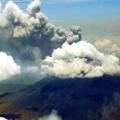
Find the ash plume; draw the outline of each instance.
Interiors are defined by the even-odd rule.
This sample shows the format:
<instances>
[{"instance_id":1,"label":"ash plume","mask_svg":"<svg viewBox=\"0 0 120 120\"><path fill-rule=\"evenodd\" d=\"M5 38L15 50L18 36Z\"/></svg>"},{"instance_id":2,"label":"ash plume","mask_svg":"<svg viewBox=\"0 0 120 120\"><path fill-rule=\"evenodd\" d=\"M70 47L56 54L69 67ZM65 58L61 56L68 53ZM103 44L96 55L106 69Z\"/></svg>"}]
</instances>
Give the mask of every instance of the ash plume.
<instances>
[{"instance_id":1,"label":"ash plume","mask_svg":"<svg viewBox=\"0 0 120 120\"><path fill-rule=\"evenodd\" d=\"M22 68L22 69L26 68L30 68L32 69L28 71L32 71L34 67L38 73L39 68L41 75L51 75L59 77L69 78L80 77L94 77L103 76L104 74L113 75L120 75L120 65L119 58L112 54L108 53L101 52L96 48L98 44L102 43L96 41L95 46L85 41L81 41L82 37L82 31L80 26L71 26L69 30L59 26L56 26L52 23L49 22L48 18L45 14L41 12L41 0L33 0L28 6L26 12L19 8L19 6L12 1L8 1L3 10L0 16L0 51L7 53L13 57ZM117 51L119 46L113 46L112 50ZM101 45L105 48L104 44ZM105 43L108 44L110 43Z\"/></svg>"}]
</instances>

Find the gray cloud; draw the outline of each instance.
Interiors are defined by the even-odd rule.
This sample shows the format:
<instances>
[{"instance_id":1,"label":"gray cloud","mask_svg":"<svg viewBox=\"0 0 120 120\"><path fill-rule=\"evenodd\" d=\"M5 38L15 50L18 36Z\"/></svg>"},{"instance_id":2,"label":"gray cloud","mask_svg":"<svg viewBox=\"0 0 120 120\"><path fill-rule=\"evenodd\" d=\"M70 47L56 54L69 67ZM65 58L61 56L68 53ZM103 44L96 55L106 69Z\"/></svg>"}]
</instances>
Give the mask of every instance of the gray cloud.
<instances>
[{"instance_id":1,"label":"gray cloud","mask_svg":"<svg viewBox=\"0 0 120 120\"><path fill-rule=\"evenodd\" d=\"M33 74L39 76L38 70L40 67L43 59L48 55L50 55L55 48L59 47L66 41L70 43L80 41L79 34L81 30L78 26L75 26L67 30L61 27L55 25L49 22L47 16L42 13L40 9L41 4L41 0L34 0L28 5L27 10L26 12L19 8L19 6L15 4L12 0L8 1L1 13L0 18L0 50L5 52L11 55L17 62L22 67L22 71L21 75L25 76L23 75L30 73L34 70L38 73ZM29 68L30 70L26 69Z\"/></svg>"},{"instance_id":2,"label":"gray cloud","mask_svg":"<svg viewBox=\"0 0 120 120\"><path fill-rule=\"evenodd\" d=\"M28 49L27 47L31 46L34 47L39 47L40 50L43 57L44 57L52 52L52 50L56 47L56 43L58 46L60 45L66 41L70 42L79 41L80 32L78 32L78 33L71 30L65 30L64 28L58 27L57 27L51 23L48 22L48 19L40 10L41 1L39 0L34 0L28 5L27 12L22 11L13 1L8 1L8 2L3 10L3 11L0 17L0 36L5 37L7 38L7 42L8 41L11 43L7 46L12 47L12 49L18 47L20 53L24 52L20 49ZM76 28L76 30L80 27L78 27L75 26L74 29ZM5 43L8 44L8 43L9 42Z\"/></svg>"}]
</instances>

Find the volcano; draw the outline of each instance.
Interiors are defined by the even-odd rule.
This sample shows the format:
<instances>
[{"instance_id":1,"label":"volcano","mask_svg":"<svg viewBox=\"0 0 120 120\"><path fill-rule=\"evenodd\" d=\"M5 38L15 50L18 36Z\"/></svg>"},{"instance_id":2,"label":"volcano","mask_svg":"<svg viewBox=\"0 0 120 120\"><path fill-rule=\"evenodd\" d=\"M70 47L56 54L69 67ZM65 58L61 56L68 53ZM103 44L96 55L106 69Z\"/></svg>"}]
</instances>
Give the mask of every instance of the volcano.
<instances>
[{"instance_id":1,"label":"volcano","mask_svg":"<svg viewBox=\"0 0 120 120\"><path fill-rule=\"evenodd\" d=\"M116 93L120 94L120 77L108 76L102 76L104 77L88 79L87 78L81 79L83 78L69 79L62 79L53 77L45 78L37 83L33 85L18 92L4 95L0 97L0 116L8 119L17 120L38 120L39 117L50 114L52 110L56 110L63 120L101 120L104 107L106 105L110 104L113 99L113 94ZM118 119L113 119L116 120L120 120Z\"/></svg>"}]
</instances>

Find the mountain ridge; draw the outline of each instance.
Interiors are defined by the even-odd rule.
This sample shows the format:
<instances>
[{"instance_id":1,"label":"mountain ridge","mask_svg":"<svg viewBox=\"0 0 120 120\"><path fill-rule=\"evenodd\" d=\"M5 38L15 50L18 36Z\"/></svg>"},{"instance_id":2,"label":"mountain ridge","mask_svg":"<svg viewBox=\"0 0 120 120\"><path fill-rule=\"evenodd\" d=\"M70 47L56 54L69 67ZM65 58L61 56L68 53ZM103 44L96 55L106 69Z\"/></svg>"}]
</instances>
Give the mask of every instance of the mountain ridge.
<instances>
[{"instance_id":1,"label":"mountain ridge","mask_svg":"<svg viewBox=\"0 0 120 120\"><path fill-rule=\"evenodd\" d=\"M100 119L102 115L103 104L108 104L112 101L114 92L115 93L120 93L120 87L119 89L120 83L120 77L118 76L104 76L104 77L88 79L87 78L65 79L55 78L57 77L51 78L53 77L46 78L29 87L22 90L11 95L4 97L0 100L0 111L1 115L8 114L18 115L21 117L17 120L32 120L33 118L36 120L40 117L46 115L50 114L52 110L56 110L61 117L65 120L81 120L79 119L86 120L100 120ZM32 115L27 115L30 114Z\"/></svg>"}]
</instances>

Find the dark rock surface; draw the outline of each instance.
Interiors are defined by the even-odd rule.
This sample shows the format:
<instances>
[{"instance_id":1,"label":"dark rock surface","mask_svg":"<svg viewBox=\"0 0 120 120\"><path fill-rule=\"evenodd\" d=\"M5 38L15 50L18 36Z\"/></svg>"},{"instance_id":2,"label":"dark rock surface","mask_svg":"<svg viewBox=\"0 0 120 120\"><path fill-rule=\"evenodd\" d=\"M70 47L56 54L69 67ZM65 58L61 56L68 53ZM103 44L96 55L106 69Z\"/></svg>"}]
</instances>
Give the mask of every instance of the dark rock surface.
<instances>
[{"instance_id":1,"label":"dark rock surface","mask_svg":"<svg viewBox=\"0 0 120 120\"><path fill-rule=\"evenodd\" d=\"M37 120L38 117L50 114L51 110L56 110L61 117L65 120L100 120L102 116L103 108L104 105L106 105L110 104L113 98L113 94L116 93L120 93L120 77L107 76L103 76L103 77L91 79L82 79L78 78L74 79L68 79L50 78L46 78L35 84L29 87L11 95L7 96L4 97L0 99L0 114L13 114L17 115L18 114L20 118L18 119L23 120L32 120L33 118ZM27 114L31 114L28 117Z\"/></svg>"}]
</instances>

